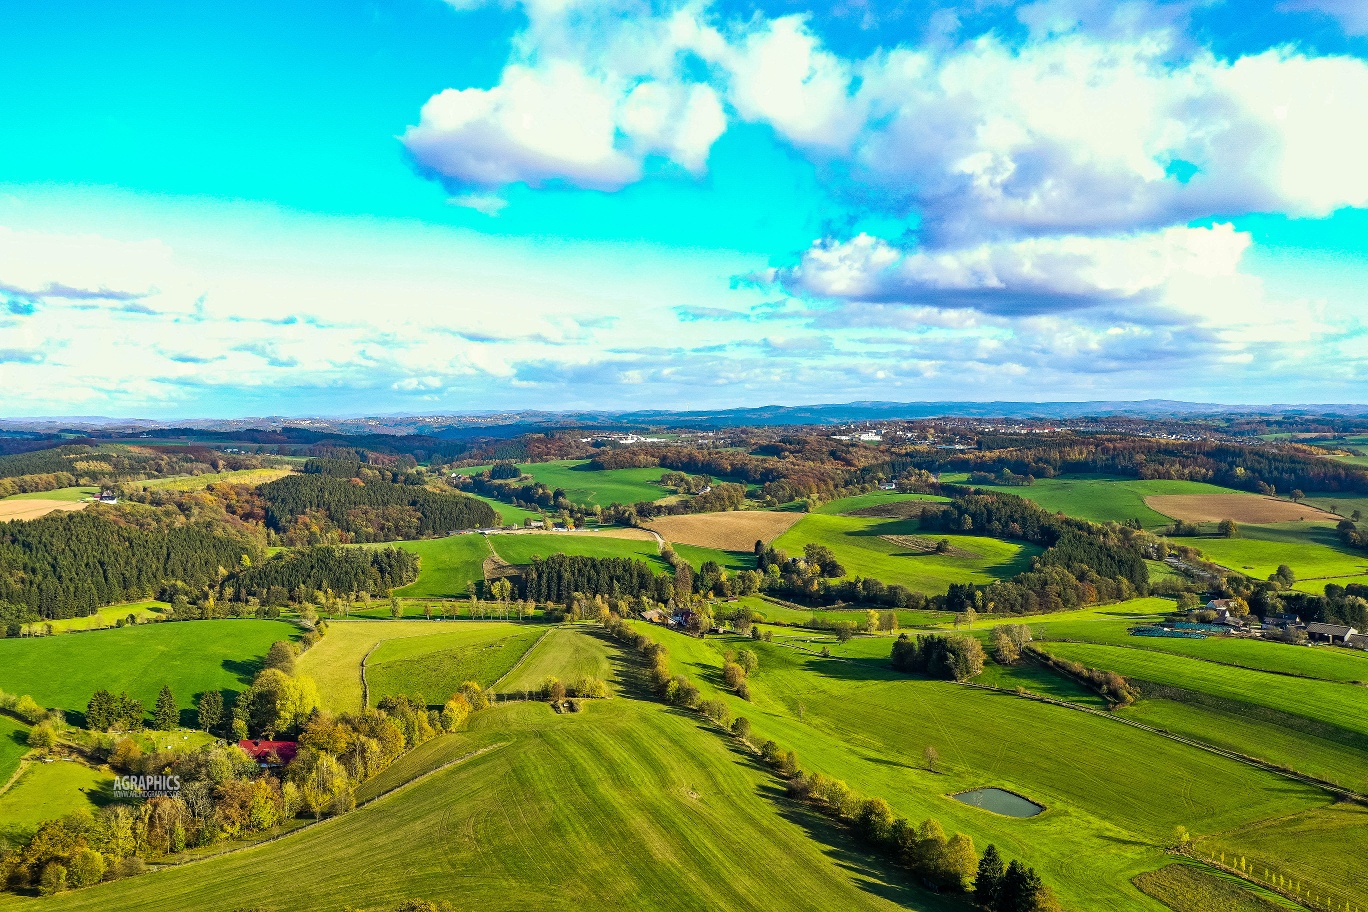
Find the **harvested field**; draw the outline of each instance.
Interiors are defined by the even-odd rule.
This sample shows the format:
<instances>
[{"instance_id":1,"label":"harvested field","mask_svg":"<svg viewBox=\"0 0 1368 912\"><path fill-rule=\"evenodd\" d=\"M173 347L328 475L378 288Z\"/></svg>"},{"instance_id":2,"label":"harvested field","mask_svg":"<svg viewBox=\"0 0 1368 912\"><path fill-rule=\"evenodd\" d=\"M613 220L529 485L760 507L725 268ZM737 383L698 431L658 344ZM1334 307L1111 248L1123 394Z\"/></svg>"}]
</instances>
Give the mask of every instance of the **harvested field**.
<instances>
[{"instance_id":1,"label":"harvested field","mask_svg":"<svg viewBox=\"0 0 1368 912\"><path fill-rule=\"evenodd\" d=\"M935 553L940 540L914 535L880 535L881 539L908 549L916 553L929 554ZM946 551L940 552L949 556L973 559L980 559L982 555L975 553L950 545Z\"/></svg>"},{"instance_id":2,"label":"harvested field","mask_svg":"<svg viewBox=\"0 0 1368 912\"><path fill-rule=\"evenodd\" d=\"M1338 521L1339 517L1313 506L1262 496L1241 494L1217 495L1154 495L1145 498L1146 506L1169 517L1187 522L1218 522L1224 519L1231 519L1238 523L1257 524L1304 521Z\"/></svg>"},{"instance_id":3,"label":"harvested field","mask_svg":"<svg viewBox=\"0 0 1368 912\"><path fill-rule=\"evenodd\" d=\"M752 551L757 540L769 543L802 519L805 514L795 512L735 511L717 513L669 516L654 520L645 527L658 532L666 541L730 551Z\"/></svg>"},{"instance_id":4,"label":"harvested field","mask_svg":"<svg viewBox=\"0 0 1368 912\"><path fill-rule=\"evenodd\" d=\"M62 500L12 498L0 500L0 521L36 519L55 511L70 511L83 509L87 504L83 502L74 502Z\"/></svg>"}]
</instances>

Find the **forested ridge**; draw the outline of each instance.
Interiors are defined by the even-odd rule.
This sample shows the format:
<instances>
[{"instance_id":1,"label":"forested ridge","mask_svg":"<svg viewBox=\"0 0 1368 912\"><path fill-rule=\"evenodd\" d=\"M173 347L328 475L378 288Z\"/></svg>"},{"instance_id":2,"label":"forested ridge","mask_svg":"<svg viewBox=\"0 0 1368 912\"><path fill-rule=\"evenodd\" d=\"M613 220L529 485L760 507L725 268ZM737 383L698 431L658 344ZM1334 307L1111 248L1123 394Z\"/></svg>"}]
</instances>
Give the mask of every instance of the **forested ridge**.
<instances>
[{"instance_id":1,"label":"forested ridge","mask_svg":"<svg viewBox=\"0 0 1368 912\"><path fill-rule=\"evenodd\" d=\"M73 513L55 513L38 520L0 524L0 601L24 607L47 620L87 615L99 606L153 596L168 580L179 580L193 587L210 586L241 566L244 557L251 561L261 558L260 546L249 537L223 524L201 523L140 527L122 521L108 511L91 510Z\"/></svg>"},{"instance_id":2,"label":"forested ridge","mask_svg":"<svg viewBox=\"0 0 1368 912\"><path fill-rule=\"evenodd\" d=\"M400 484L378 478L369 481L316 471L292 476L261 486L260 493L266 502L266 526L274 532L285 536L287 544L304 544L328 542L328 531L339 531L341 541L374 542L398 540L445 534L451 531L495 525L497 512L482 501L455 493L438 492L418 485Z\"/></svg>"}]
</instances>

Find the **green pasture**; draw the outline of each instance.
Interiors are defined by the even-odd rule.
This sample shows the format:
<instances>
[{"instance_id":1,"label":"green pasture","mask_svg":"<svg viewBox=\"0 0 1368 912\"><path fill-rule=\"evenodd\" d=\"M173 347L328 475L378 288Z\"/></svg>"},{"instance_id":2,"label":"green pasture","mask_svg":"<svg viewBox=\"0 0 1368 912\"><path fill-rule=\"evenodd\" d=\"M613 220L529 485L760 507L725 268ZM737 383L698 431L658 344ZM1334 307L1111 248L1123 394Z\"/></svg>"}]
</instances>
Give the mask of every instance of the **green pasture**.
<instances>
[{"instance_id":1,"label":"green pasture","mask_svg":"<svg viewBox=\"0 0 1368 912\"><path fill-rule=\"evenodd\" d=\"M1356 576L1320 578L1300 581L1294 584L1293 589L1318 595L1323 595L1327 586L1333 584L1342 587L1353 585L1368 586L1368 575L1358 575Z\"/></svg>"},{"instance_id":2,"label":"green pasture","mask_svg":"<svg viewBox=\"0 0 1368 912\"><path fill-rule=\"evenodd\" d=\"M547 677L555 677L568 685L583 677L596 677L605 681L612 681L614 677L609 647L602 638L575 627L557 627L549 630L514 671L501 681L496 689L504 694L538 690Z\"/></svg>"},{"instance_id":3,"label":"green pasture","mask_svg":"<svg viewBox=\"0 0 1368 912\"><path fill-rule=\"evenodd\" d=\"M1091 668L1109 670L1140 681L1142 692L1146 681L1305 718L1350 733L1368 748L1368 717L1362 711L1368 691L1356 685L1300 678L1217 664L1166 653L1093 644L1048 642L1042 645L1051 654L1079 662Z\"/></svg>"},{"instance_id":4,"label":"green pasture","mask_svg":"<svg viewBox=\"0 0 1368 912\"><path fill-rule=\"evenodd\" d=\"M376 706L383 697L390 695L422 696L429 705L440 706L469 679L487 687L510 670L546 630L542 626L461 624L447 632L386 640L380 643L370 655L366 669L371 704Z\"/></svg>"},{"instance_id":5,"label":"green pasture","mask_svg":"<svg viewBox=\"0 0 1368 912\"><path fill-rule=\"evenodd\" d=\"M670 546L677 554L688 562L695 571L699 570L704 562L713 561L726 570L733 572L756 569L755 554L748 552L733 552L704 547L675 543Z\"/></svg>"},{"instance_id":6,"label":"green pasture","mask_svg":"<svg viewBox=\"0 0 1368 912\"><path fill-rule=\"evenodd\" d=\"M1142 874L1134 880L1138 888L1177 912L1281 912L1292 907L1285 901L1250 886L1234 876L1213 869L1204 869L1190 863L1175 863L1159 870Z\"/></svg>"},{"instance_id":7,"label":"green pasture","mask_svg":"<svg viewBox=\"0 0 1368 912\"><path fill-rule=\"evenodd\" d=\"M569 533L526 533L493 535L488 538L497 554L511 565L528 565L534 556L544 558L556 553L601 558L627 558L645 561L657 570L669 570L669 565L665 563L654 540L618 538L593 532Z\"/></svg>"},{"instance_id":8,"label":"green pasture","mask_svg":"<svg viewBox=\"0 0 1368 912\"><path fill-rule=\"evenodd\" d=\"M283 621L243 619L160 623L60 636L0 640L0 688L10 693L31 695L41 706L61 709L70 716L83 713L95 690L128 691L150 711L163 684L170 686L182 711L182 722L193 725L192 709L197 695L213 689L228 694L246 689L273 641L295 639L300 629Z\"/></svg>"},{"instance_id":9,"label":"green pasture","mask_svg":"<svg viewBox=\"0 0 1368 912\"><path fill-rule=\"evenodd\" d=\"M484 560L492 554L485 535L469 533L430 539L387 543L376 547L398 547L418 555L420 559L420 572L417 581L395 591L396 595L408 598L454 598L468 595L467 583L484 580Z\"/></svg>"},{"instance_id":10,"label":"green pasture","mask_svg":"<svg viewBox=\"0 0 1368 912\"><path fill-rule=\"evenodd\" d=\"M669 471L660 467L595 470L588 468L588 462L581 460L559 460L550 462L519 464L519 470L552 489L562 488L570 501L588 506L598 505L606 507L614 503L631 504L643 501L656 501L672 494L673 490L658 484L660 478Z\"/></svg>"},{"instance_id":11,"label":"green pasture","mask_svg":"<svg viewBox=\"0 0 1368 912\"><path fill-rule=\"evenodd\" d=\"M917 591L933 593L944 592L950 583L984 583L1017 575L1029 568L1030 558L1041 551L1037 546L985 537L920 531L917 521L816 514L805 517L773 542L774 546L792 555L801 555L806 544L813 543L829 547L847 571L847 577L873 577L889 584L898 583ZM917 552L905 546L882 539L882 535L909 535L936 540L948 538L952 546L977 556L971 557Z\"/></svg>"},{"instance_id":12,"label":"green pasture","mask_svg":"<svg viewBox=\"0 0 1368 912\"><path fill-rule=\"evenodd\" d=\"M354 712L362 705L361 663L368 654L391 641L418 640L448 636L469 638L469 642L489 642L515 635L524 629L522 625L499 621L361 620L330 621L326 636L301 656L298 665L300 672L314 678L323 706L334 712ZM399 647L393 655L402 659L406 647ZM416 653L423 652L423 645L415 644L411 649Z\"/></svg>"},{"instance_id":13,"label":"green pasture","mask_svg":"<svg viewBox=\"0 0 1368 912\"><path fill-rule=\"evenodd\" d=\"M1308 493L1304 502L1347 518L1351 516L1354 510L1359 510L1364 517L1368 517L1368 494L1330 493Z\"/></svg>"},{"instance_id":14,"label":"green pasture","mask_svg":"<svg viewBox=\"0 0 1368 912\"><path fill-rule=\"evenodd\" d=\"M84 808L92 811L112 801L113 774L102 772L73 761L55 760L51 762L34 762L27 767L9 789L0 794L0 841L8 840L13 844L19 843L31 836L43 822L54 819Z\"/></svg>"},{"instance_id":15,"label":"green pasture","mask_svg":"<svg viewBox=\"0 0 1368 912\"><path fill-rule=\"evenodd\" d=\"M692 717L637 700L594 701L581 713L558 715L543 703L504 703L474 717L468 733L444 736L378 776L391 786L433 769L440 772L340 818L270 843L196 863L42 899L5 896L0 908L49 912L180 912L184 909L229 910L243 905L292 912L333 912L345 906L387 910L405 898L421 898L486 910L697 912L713 909L808 912L920 909L924 912L951 912L964 906L909 885L885 863L860 852L845 833L786 799L773 778ZM494 749L442 768L482 748Z\"/></svg>"},{"instance_id":16,"label":"green pasture","mask_svg":"<svg viewBox=\"0 0 1368 912\"><path fill-rule=\"evenodd\" d=\"M98 488L82 486L61 488L47 491L15 494L0 499L9 500L52 500L70 502L78 502L98 494Z\"/></svg>"},{"instance_id":17,"label":"green pasture","mask_svg":"<svg viewBox=\"0 0 1368 912\"><path fill-rule=\"evenodd\" d=\"M839 498L822 505L813 511L815 513L833 515L845 514L870 507L913 501L936 502L949 502L950 498L933 495L879 491Z\"/></svg>"},{"instance_id":18,"label":"green pasture","mask_svg":"<svg viewBox=\"0 0 1368 912\"><path fill-rule=\"evenodd\" d=\"M1200 857L1224 854L1228 866L1235 858L1243 858L1248 869L1261 879L1264 871L1281 875L1296 884L1296 892L1304 897L1309 893L1321 899L1320 903L1310 903L1311 908L1325 909L1324 901L1328 898L1334 909L1342 909L1347 902L1358 908L1368 908L1368 870L1361 861L1368 856L1368 808L1345 803L1260 822L1198 843L1195 849Z\"/></svg>"},{"instance_id":19,"label":"green pasture","mask_svg":"<svg viewBox=\"0 0 1368 912\"><path fill-rule=\"evenodd\" d=\"M0 791L9 782L24 755L28 752L27 739L28 726L8 716L0 715Z\"/></svg>"},{"instance_id":20,"label":"green pasture","mask_svg":"<svg viewBox=\"0 0 1368 912\"><path fill-rule=\"evenodd\" d=\"M1146 506L1144 497L1158 495L1234 494L1245 493L1207 483L1175 480L1149 480L1099 475L1068 475L1038 480L1031 486L974 485L978 489L1013 494L1035 502L1050 512L1060 512L1073 517L1101 523L1111 521L1122 522L1137 518L1145 528L1156 528L1170 524L1172 519ZM957 476L967 484L967 475ZM948 480L951 476L943 475L942 480Z\"/></svg>"},{"instance_id":21,"label":"green pasture","mask_svg":"<svg viewBox=\"0 0 1368 912\"><path fill-rule=\"evenodd\" d=\"M161 610L170 605L154 600L141 600L141 601L101 607L89 616L42 622L27 626L31 629L43 630L50 624L54 633L93 630L114 627L118 620L125 619L131 614L141 622L162 618Z\"/></svg>"},{"instance_id":22,"label":"green pasture","mask_svg":"<svg viewBox=\"0 0 1368 912\"><path fill-rule=\"evenodd\" d=\"M1282 563L1291 567L1300 581L1322 578L1348 577L1368 573L1368 553L1349 549L1341 543L1332 525L1306 523L1282 523L1278 524L1240 526L1238 537L1228 538L1175 539L1180 542L1198 547L1211 561L1256 579L1265 579L1274 573Z\"/></svg>"},{"instance_id":23,"label":"green pasture","mask_svg":"<svg viewBox=\"0 0 1368 912\"><path fill-rule=\"evenodd\" d=\"M1198 833L1212 833L1328 803L1323 792L1104 718L1019 697L900 675L883 660L827 659L781 645L719 636L703 641L641 623L637 627L668 646L675 669L690 676L708 696L719 695L753 723L757 739L771 738L787 749L794 749L805 767L839 777L861 793L885 797L896 812L916 821L935 815L948 831L968 832L980 848L991 841L1009 857L1022 857L1059 891L1067 909L1158 909L1129 883L1137 873L1164 865L1174 826L1183 825ZM1001 817L952 801L950 794L982 786L1006 787L1047 807L1043 814L1025 820ZM758 651L761 666L751 680L753 703L746 704L720 688L721 651L743 645ZM922 755L930 745L940 756L936 771L928 770ZM1219 788L1194 787L1196 783L1221 783Z\"/></svg>"},{"instance_id":24,"label":"green pasture","mask_svg":"<svg viewBox=\"0 0 1368 912\"><path fill-rule=\"evenodd\" d=\"M510 504L490 497L463 490L463 494L485 503L495 510L500 516L502 525L522 525L525 518L536 520L541 518L541 513Z\"/></svg>"}]
</instances>

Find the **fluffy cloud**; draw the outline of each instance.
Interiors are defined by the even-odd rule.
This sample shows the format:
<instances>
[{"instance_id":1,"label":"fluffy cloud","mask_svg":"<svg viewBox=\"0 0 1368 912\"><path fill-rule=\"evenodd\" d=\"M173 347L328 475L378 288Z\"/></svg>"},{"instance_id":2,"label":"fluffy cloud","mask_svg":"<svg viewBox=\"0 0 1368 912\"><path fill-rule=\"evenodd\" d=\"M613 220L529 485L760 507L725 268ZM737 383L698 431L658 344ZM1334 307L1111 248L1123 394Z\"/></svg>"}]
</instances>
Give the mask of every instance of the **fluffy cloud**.
<instances>
[{"instance_id":1,"label":"fluffy cloud","mask_svg":"<svg viewBox=\"0 0 1368 912\"><path fill-rule=\"evenodd\" d=\"M1188 282L1233 277L1251 238L1227 225L1210 228L1172 228L1157 232L1119 237L1070 236L1026 239L1011 242L950 249L901 249L864 233L846 242L823 241L813 244L796 267L774 271L769 275L794 293L845 300L975 309L1001 315L1023 315L1106 305L1162 302L1173 288Z\"/></svg>"}]
</instances>

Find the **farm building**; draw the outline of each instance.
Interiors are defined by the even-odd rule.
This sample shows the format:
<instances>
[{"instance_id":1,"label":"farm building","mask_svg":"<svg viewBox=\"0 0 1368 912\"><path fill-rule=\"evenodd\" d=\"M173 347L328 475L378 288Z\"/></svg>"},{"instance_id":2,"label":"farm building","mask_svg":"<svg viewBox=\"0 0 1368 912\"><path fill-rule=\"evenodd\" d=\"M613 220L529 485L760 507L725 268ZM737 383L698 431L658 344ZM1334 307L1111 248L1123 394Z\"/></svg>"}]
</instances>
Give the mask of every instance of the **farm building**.
<instances>
[{"instance_id":1,"label":"farm building","mask_svg":"<svg viewBox=\"0 0 1368 912\"><path fill-rule=\"evenodd\" d=\"M297 754L298 746L296 742L288 741L249 740L245 739L238 742L238 746L263 769L283 767L291 763Z\"/></svg>"},{"instance_id":2,"label":"farm building","mask_svg":"<svg viewBox=\"0 0 1368 912\"><path fill-rule=\"evenodd\" d=\"M1356 636L1359 632L1355 628L1343 625L1312 622L1306 628L1309 639L1318 642L1338 643L1342 645L1348 645L1351 637Z\"/></svg>"},{"instance_id":3,"label":"farm building","mask_svg":"<svg viewBox=\"0 0 1368 912\"><path fill-rule=\"evenodd\" d=\"M654 624L664 624L666 621L666 615L661 609L650 609L642 613L643 619Z\"/></svg>"}]
</instances>

